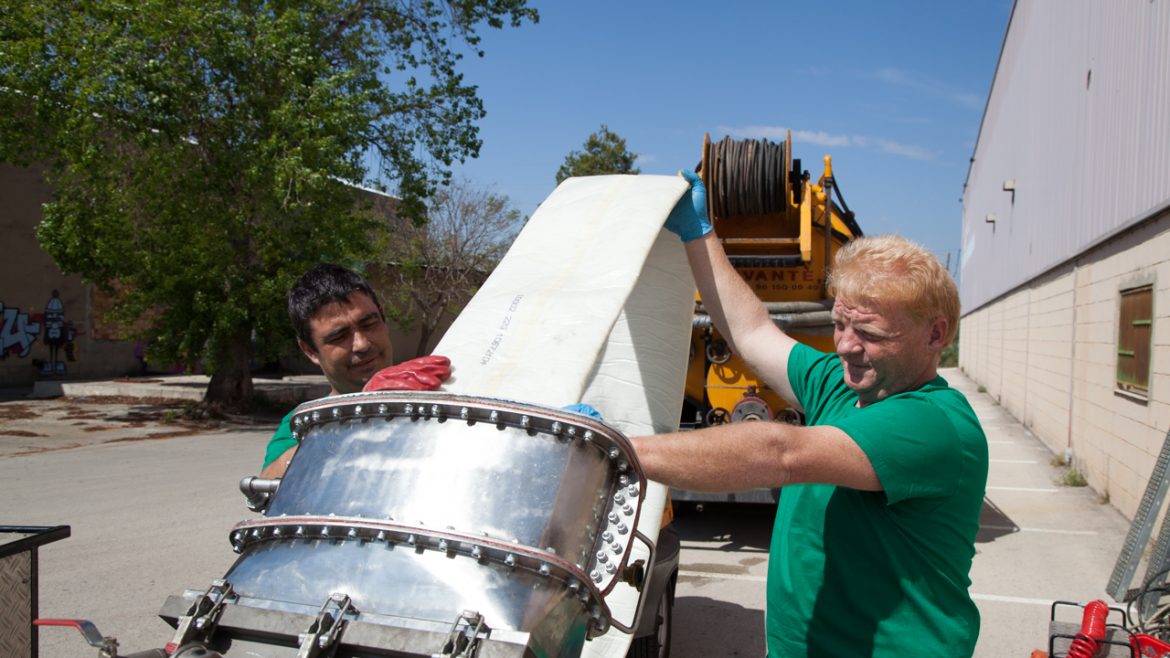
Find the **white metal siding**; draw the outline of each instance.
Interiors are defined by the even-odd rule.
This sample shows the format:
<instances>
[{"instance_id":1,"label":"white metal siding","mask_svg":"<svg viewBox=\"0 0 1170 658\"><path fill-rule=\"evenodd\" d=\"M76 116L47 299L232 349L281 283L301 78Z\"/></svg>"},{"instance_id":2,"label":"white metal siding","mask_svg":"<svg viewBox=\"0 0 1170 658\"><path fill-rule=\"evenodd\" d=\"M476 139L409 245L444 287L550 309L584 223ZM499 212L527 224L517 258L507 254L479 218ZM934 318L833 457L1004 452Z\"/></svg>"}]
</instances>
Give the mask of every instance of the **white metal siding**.
<instances>
[{"instance_id":1,"label":"white metal siding","mask_svg":"<svg viewBox=\"0 0 1170 658\"><path fill-rule=\"evenodd\" d=\"M1170 0L1016 0L964 191L961 292L964 312L970 312L1151 215L1170 203ZM1002 189L1006 180L1015 180L1015 195ZM994 224L984 221L992 213L997 216Z\"/></svg>"}]
</instances>

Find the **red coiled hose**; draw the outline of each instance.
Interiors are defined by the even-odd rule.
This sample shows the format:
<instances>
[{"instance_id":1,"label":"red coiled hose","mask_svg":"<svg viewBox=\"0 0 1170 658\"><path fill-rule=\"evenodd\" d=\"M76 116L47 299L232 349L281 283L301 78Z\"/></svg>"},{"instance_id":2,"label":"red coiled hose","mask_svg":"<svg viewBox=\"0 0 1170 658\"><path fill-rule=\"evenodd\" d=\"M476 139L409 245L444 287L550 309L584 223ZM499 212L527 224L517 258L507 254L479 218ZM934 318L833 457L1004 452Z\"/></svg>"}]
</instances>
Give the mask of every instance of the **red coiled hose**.
<instances>
[{"instance_id":1,"label":"red coiled hose","mask_svg":"<svg viewBox=\"0 0 1170 658\"><path fill-rule=\"evenodd\" d=\"M1085 604L1081 630L1071 643L1067 654L1068 658L1093 658L1100 646L1100 641L1105 639L1106 631L1106 621L1109 611L1109 607L1104 601L1095 600Z\"/></svg>"}]
</instances>

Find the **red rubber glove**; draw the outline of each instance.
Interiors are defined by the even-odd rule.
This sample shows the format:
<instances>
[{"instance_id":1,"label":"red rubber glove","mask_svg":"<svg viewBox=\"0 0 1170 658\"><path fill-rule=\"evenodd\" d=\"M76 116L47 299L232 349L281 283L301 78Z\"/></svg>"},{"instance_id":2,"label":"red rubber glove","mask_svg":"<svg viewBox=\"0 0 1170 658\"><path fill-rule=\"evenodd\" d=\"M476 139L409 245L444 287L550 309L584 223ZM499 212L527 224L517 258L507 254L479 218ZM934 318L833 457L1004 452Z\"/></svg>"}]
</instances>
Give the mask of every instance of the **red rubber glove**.
<instances>
[{"instance_id":1,"label":"red rubber glove","mask_svg":"<svg viewBox=\"0 0 1170 658\"><path fill-rule=\"evenodd\" d=\"M417 358L379 370L363 387L363 392L399 390L412 391L436 390L451 374L450 360L446 357L431 355Z\"/></svg>"}]
</instances>

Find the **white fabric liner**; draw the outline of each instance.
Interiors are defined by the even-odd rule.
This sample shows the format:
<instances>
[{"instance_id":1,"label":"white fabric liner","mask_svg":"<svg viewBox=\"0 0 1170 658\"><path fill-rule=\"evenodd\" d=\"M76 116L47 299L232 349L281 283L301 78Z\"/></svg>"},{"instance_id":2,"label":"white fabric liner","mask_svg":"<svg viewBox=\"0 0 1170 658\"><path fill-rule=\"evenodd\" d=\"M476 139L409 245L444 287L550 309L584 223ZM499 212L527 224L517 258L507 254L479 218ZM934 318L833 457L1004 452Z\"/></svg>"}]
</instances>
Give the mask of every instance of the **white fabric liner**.
<instances>
[{"instance_id":1,"label":"white fabric liner","mask_svg":"<svg viewBox=\"0 0 1170 658\"><path fill-rule=\"evenodd\" d=\"M567 179L540 205L502 261L445 334L433 353L449 357L454 371L442 390L560 407L580 402L592 405L603 415L605 422L629 436L677 430L684 389L693 310L694 284L680 239L662 228L667 216L689 187L681 177L613 175ZM666 500L666 487L651 482L637 529L655 543ZM621 657L628 651L631 637L615 629L586 643L582 656ZM614 618L625 623L632 621L639 594L631 585L619 584L606 599ZM650 601L643 614L655 614Z\"/></svg>"}]
</instances>

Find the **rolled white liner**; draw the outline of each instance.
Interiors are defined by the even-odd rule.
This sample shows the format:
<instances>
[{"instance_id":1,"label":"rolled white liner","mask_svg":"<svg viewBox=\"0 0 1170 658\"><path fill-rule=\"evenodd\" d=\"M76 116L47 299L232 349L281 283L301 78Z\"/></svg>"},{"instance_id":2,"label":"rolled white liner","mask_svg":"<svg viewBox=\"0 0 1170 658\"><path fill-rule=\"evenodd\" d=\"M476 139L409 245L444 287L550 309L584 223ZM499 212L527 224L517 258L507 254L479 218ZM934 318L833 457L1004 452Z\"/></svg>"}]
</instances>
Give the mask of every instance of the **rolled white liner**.
<instances>
[{"instance_id":1,"label":"rolled white liner","mask_svg":"<svg viewBox=\"0 0 1170 658\"><path fill-rule=\"evenodd\" d=\"M594 406L609 424L628 435L676 431L685 384L695 287L681 242L662 227L670 211L689 187L680 177L615 175L573 178L564 181L538 208L497 268L451 326L433 353L450 357L454 372L443 388L451 392L500 398L559 407L580 402ZM666 487L650 482L637 529L655 543L666 500ZM619 658L627 653L631 637L615 630L586 643L582 656ZM620 583L606 599L616 620L630 622L639 594L631 587Z\"/></svg>"}]
</instances>

